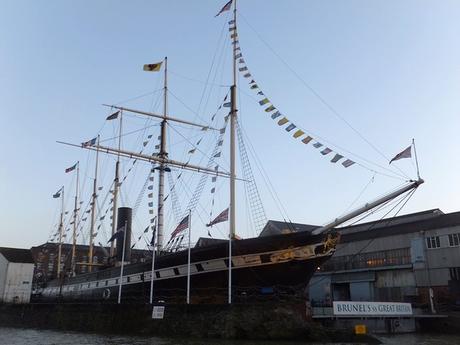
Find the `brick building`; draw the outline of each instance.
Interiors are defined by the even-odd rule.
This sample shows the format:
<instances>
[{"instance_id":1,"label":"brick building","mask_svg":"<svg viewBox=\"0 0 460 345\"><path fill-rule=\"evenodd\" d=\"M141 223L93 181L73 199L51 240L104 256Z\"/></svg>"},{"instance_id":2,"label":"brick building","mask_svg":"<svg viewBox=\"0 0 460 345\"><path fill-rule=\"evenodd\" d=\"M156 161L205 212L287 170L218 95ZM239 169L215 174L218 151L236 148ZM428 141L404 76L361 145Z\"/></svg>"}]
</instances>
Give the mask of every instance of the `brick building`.
<instances>
[{"instance_id":1,"label":"brick building","mask_svg":"<svg viewBox=\"0 0 460 345\"><path fill-rule=\"evenodd\" d=\"M36 266L35 277L36 282L45 282L57 277L58 261L58 243L48 242L41 245L30 248ZM88 271L88 259L89 245L76 245L76 274L87 273ZM109 247L94 246L92 262L99 266L93 266L93 271L102 268L107 267L109 263ZM62 244L61 269L68 272L70 269L72 248L72 244ZM131 249L131 263L142 262L151 257L151 253L147 250L135 249Z\"/></svg>"}]
</instances>

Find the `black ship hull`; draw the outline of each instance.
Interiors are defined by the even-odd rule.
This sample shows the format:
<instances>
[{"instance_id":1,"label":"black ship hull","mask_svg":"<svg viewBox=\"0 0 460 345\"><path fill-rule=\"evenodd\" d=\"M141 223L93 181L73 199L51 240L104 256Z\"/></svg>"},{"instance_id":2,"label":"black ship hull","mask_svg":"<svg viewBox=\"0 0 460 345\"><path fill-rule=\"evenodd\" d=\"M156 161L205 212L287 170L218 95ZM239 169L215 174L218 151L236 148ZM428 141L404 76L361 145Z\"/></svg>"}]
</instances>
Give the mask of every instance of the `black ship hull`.
<instances>
[{"instance_id":1,"label":"black ship hull","mask_svg":"<svg viewBox=\"0 0 460 345\"><path fill-rule=\"evenodd\" d=\"M314 236L307 232L303 232L232 241L232 295L234 300L252 300L274 295L293 296L302 296L306 286L317 268L331 257L335 249L335 241L331 236L318 235ZM220 243L191 249L190 282L190 294L192 303L222 303L226 301L228 294L229 265L228 254L228 241ZM120 267L114 267L92 273L85 274L59 281L53 281L36 297L36 301L99 302L103 301L112 302L117 301L120 287ZM155 270L153 288L154 302L184 303L186 294L188 264L188 250L179 252L157 255L155 261ZM149 302L151 286L151 260L144 263L124 265L121 298L122 302Z\"/></svg>"}]
</instances>

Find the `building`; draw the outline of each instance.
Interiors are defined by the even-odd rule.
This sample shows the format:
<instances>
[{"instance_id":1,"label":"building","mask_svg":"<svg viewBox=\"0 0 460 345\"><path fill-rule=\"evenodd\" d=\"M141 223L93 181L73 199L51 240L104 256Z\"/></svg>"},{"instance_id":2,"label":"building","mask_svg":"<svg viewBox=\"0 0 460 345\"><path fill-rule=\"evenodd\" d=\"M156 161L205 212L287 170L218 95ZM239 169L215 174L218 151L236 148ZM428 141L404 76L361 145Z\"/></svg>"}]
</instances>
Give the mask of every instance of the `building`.
<instances>
[{"instance_id":1,"label":"building","mask_svg":"<svg viewBox=\"0 0 460 345\"><path fill-rule=\"evenodd\" d=\"M39 285L57 277L58 261L58 243L48 242L39 246L33 247L30 250L36 264L35 281ZM87 273L89 270L88 261L89 245L76 245L76 265L75 270L77 274ZM109 254L110 248L98 246L94 246L92 259L95 269L108 266L109 262ZM72 248L72 244L62 244L61 261L61 270L67 273L70 269ZM131 249L131 262L133 263L145 261L147 257L151 257L151 252L147 250Z\"/></svg>"},{"instance_id":2,"label":"building","mask_svg":"<svg viewBox=\"0 0 460 345\"><path fill-rule=\"evenodd\" d=\"M439 208L426 211L337 229L342 237L332 258L319 268L309 283L308 294L313 306L330 306L334 300L351 301L411 302L415 305L430 306L429 294L431 288L435 308L460 301L460 212L445 214ZM310 225L269 221L261 235L295 231L310 231L316 226Z\"/></svg>"},{"instance_id":3,"label":"building","mask_svg":"<svg viewBox=\"0 0 460 345\"><path fill-rule=\"evenodd\" d=\"M438 209L426 211L358 225L340 228L341 240L333 257L318 270L309 285L309 296L313 304L328 305L334 300L411 302L415 304L430 305L429 293L431 288L434 303L438 305L453 303L459 298L460 264L460 212L445 214Z\"/></svg>"},{"instance_id":4,"label":"building","mask_svg":"<svg viewBox=\"0 0 460 345\"><path fill-rule=\"evenodd\" d=\"M8 303L29 303L32 289L32 284L34 273L34 261L29 249L10 248L0 247L0 301Z\"/></svg>"}]
</instances>

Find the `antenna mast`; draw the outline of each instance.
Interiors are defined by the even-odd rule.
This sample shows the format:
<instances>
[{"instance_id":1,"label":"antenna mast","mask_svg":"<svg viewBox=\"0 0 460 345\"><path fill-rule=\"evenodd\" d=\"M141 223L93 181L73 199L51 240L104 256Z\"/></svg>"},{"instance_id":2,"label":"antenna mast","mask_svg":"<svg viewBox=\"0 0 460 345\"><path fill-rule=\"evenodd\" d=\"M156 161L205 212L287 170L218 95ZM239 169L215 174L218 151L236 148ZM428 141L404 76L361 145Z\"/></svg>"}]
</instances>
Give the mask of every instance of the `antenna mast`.
<instances>
[{"instance_id":1,"label":"antenna mast","mask_svg":"<svg viewBox=\"0 0 460 345\"><path fill-rule=\"evenodd\" d=\"M158 251L161 251L163 247L164 235L164 174L166 167L165 162L161 162L159 168L159 178L158 201L158 209L157 213L158 221L158 228L157 239ZM167 84L167 57L165 57L164 62L165 69L164 70L164 104L163 119L161 123L161 136L160 151L158 156L163 159L165 159L169 156L166 150L166 131L168 104L167 91L168 93Z\"/></svg>"}]
</instances>

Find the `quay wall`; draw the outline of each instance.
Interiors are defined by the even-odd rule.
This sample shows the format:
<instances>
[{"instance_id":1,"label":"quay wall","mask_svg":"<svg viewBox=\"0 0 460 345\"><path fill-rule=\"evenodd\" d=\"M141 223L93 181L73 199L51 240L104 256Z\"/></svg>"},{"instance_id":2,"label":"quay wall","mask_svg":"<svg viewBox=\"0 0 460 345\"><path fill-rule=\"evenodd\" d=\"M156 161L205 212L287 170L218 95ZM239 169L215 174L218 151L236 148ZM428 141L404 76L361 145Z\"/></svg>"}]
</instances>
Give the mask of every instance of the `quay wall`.
<instances>
[{"instance_id":1,"label":"quay wall","mask_svg":"<svg viewBox=\"0 0 460 345\"><path fill-rule=\"evenodd\" d=\"M152 319L152 309L151 305L115 304L0 304L0 326L64 330L116 334L127 334L153 336L207 338L238 339L283 340L298 340L324 342L345 341L372 341L371 337L355 336L351 330L344 331L326 328L307 317L305 304L267 303L263 304L203 305L166 305L163 320Z\"/></svg>"}]
</instances>

